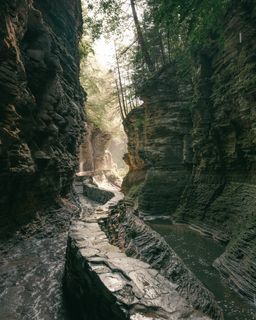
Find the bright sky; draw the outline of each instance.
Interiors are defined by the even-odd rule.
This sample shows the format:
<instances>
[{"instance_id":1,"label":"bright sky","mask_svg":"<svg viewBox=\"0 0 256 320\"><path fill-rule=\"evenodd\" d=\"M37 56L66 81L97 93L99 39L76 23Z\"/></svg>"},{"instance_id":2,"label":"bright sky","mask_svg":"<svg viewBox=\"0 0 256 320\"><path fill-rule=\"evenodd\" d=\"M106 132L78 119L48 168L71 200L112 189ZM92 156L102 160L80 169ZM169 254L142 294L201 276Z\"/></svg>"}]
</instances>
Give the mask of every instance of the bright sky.
<instances>
[{"instance_id":1,"label":"bright sky","mask_svg":"<svg viewBox=\"0 0 256 320\"><path fill-rule=\"evenodd\" d=\"M103 68L108 69L112 68L115 64L115 52L114 39L107 39L102 36L100 36L102 37L94 42L93 48L95 52L96 58ZM130 45L134 40L134 35L133 30L126 29L126 30L123 34L121 40L119 37L117 47L122 46L120 47L125 47Z\"/></svg>"},{"instance_id":2,"label":"bright sky","mask_svg":"<svg viewBox=\"0 0 256 320\"><path fill-rule=\"evenodd\" d=\"M115 60L115 53L114 44L113 40L108 40L101 37L101 38L96 41L95 41L94 45L93 45L96 57L96 58L99 63L103 68L108 69L112 68Z\"/></svg>"},{"instance_id":3,"label":"bright sky","mask_svg":"<svg viewBox=\"0 0 256 320\"><path fill-rule=\"evenodd\" d=\"M97 59L100 65L107 70L112 68L115 64L115 54L114 39L106 39L102 36L99 40L95 41L93 48ZM123 47L128 46L133 42L135 38L134 31L134 25L132 17L129 24L125 24L124 30L122 32L122 39L118 38L118 44ZM130 13L130 18L132 15L130 5L130 1L127 0L123 2L122 7L123 12ZM143 12L143 7L137 7L137 13L140 20ZM86 3L86 0L81 0L85 3Z\"/></svg>"},{"instance_id":4,"label":"bright sky","mask_svg":"<svg viewBox=\"0 0 256 320\"><path fill-rule=\"evenodd\" d=\"M97 61L98 60L102 67L108 69L112 68L115 64L115 51L114 40L115 36L113 36L113 38L108 39L101 35L100 39L96 40L93 46L95 53ZM117 47L121 46L122 47L128 46L133 42L135 37L134 32L134 26L133 19L131 19L128 24L126 23L124 27L124 30L122 30L122 36L119 35L118 38L117 43L118 43ZM125 12L129 12L130 10L130 6L128 1L128 4L124 3L123 7L123 11ZM140 17L140 10L138 10L138 13Z\"/></svg>"}]
</instances>

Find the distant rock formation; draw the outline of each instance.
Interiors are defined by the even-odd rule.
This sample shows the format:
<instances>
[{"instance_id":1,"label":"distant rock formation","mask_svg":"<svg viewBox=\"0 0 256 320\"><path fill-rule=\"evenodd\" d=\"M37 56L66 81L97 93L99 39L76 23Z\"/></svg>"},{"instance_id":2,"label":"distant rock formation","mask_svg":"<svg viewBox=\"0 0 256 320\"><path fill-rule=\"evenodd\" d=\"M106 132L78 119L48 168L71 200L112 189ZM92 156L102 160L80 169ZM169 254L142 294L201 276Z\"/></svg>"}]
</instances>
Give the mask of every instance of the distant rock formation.
<instances>
[{"instance_id":1,"label":"distant rock formation","mask_svg":"<svg viewBox=\"0 0 256 320\"><path fill-rule=\"evenodd\" d=\"M109 133L102 130L96 127L92 124L88 124L86 129L86 133L85 133L83 142L80 147L80 163L79 172L95 172L115 169L116 165L113 160L111 154L108 150L108 147L111 142L111 136Z\"/></svg>"}]
</instances>

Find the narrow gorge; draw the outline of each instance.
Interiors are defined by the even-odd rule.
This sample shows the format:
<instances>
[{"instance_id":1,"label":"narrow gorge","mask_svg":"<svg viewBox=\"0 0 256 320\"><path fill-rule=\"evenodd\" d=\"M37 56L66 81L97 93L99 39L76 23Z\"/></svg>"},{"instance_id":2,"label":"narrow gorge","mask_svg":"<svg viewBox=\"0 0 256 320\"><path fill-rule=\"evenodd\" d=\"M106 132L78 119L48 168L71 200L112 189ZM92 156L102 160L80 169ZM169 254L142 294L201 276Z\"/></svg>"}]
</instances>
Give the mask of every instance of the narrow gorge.
<instances>
[{"instance_id":1,"label":"narrow gorge","mask_svg":"<svg viewBox=\"0 0 256 320\"><path fill-rule=\"evenodd\" d=\"M256 108L255 104L256 94L256 7L254 1L230 0L203 1L127 0L96 1L88 0L2 0L0 4L0 269L0 319L71 320L256 320Z\"/></svg>"}]
</instances>

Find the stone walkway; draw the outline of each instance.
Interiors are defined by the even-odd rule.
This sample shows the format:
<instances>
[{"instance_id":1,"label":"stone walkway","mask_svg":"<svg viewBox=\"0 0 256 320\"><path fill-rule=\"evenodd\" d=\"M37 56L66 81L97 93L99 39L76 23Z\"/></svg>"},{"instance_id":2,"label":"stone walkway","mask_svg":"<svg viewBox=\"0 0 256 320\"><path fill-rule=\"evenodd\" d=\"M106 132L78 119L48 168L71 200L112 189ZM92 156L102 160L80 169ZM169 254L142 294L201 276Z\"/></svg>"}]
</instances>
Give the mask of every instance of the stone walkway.
<instances>
[{"instance_id":1,"label":"stone walkway","mask_svg":"<svg viewBox=\"0 0 256 320\"><path fill-rule=\"evenodd\" d=\"M83 319L87 319L85 315L89 313L88 319L112 320L117 319L146 320L161 319L176 320L180 319L201 320L211 319L194 310L175 290L176 286L159 274L159 272L151 268L148 264L127 256L118 248L110 244L105 234L101 229L98 222L107 217L107 206L95 208L85 208L88 203L81 194L80 199L83 206L83 213L80 218L73 221L70 229L67 254L66 279L67 289L76 295L76 302L80 307L80 314Z\"/></svg>"}]
</instances>

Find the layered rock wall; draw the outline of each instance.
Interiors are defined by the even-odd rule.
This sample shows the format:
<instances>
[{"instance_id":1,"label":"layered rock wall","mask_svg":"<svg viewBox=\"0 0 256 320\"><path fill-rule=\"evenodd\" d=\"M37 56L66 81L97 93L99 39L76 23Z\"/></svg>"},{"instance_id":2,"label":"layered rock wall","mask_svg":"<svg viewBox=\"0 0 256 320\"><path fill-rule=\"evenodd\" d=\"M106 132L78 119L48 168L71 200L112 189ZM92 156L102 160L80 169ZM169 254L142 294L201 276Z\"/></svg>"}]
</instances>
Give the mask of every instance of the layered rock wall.
<instances>
[{"instance_id":1,"label":"layered rock wall","mask_svg":"<svg viewBox=\"0 0 256 320\"><path fill-rule=\"evenodd\" d=\"M131 196L137 195L139 210L145 214L165 214L175 210L190 173L192 158L192 149L190 141L191 134L190 131L192 124L189 111L192 93L189 81L179 78L175 65L171 65L164 71L160 72L144 90L141 95L144 103L141 107L132 111L128 116L124 123L125 129L128 136L128 154L124 157L130 169L128 175L125 179L123 185L123 191Z\"/></svg>"},{"instance_id":2,"label":"layered rock wall","mask_svg":"<svg viewBox=\"0 0 256 320\"><path fill-rule=\"evenodd\" d=\"M256 266L256 218L255 207L256 181L255 177L256 157L256 143L255 70L256 64L255 49L255 24L256 10L252 1L241 4L236 3L235 9L229 10L224 19L225 23L221 27L223 31L221 38L210 39L207 46L203 46L194 58L192 92L191 96L188 84L175 75L174 69L165 70L167 88L161 85L161 75L151 81L153 84L150 96L140 93L145 102L142 111L131 111L125 124L129 140L129 154L126 158L130 166L130 171L125 180L123 190L131 196L139 172L144 172L139 181L140 188L137 188L138 207L140 211L156 215L169 213L173 218L195 224L211 232L216 237L229 242L226 251L215 263L229 278L234 287L254 302L256 294L255 278ZM140 123L140 132L136 125L136 121ZM155 82L162 86L160 91Z\"/></svg>"},{"instance_id":3,"label":"layered rock wall","mask_svg":"<svg viewBox=\"0 0 256 320\"><path fill-rule=\"evenodd\" d=\"M181 199L179 209L176 214L180 218L211 228L215 234L230 240L225 252L215 263L229 278L234 287L254 302L256 291L255 279L256 265L256 216L255 207L256 181L255 177L256 159L256 142L255 71L256 64L255 47L255 7L248 3L237 7L232 13L226 16L227 23L223 32L224 41L214 48L214 55L209 50L200 55L198 77L196 83L200 97L192 110L193 127L192 136L194 155L194 163L192 176Z\"/></svg>"},{"instance_id":4,"label":"layered rock wall","mask_svg":"<svg viewBox=\"0 0 256 320\"><path fill-rule=\"evenodd\" d=\"M84 128L84 120L83 105L84 95L79 84L79 65L78 44L82 31L82 21L80 1L21 0L13 1L1 1L0 8L0 153L0 202L1 222L6 230L13 226L26 222L36 211L54 200L61 195L65 195L69 192L77 162L77 151Z\"/></svg>"},{"instance_id":5,"label":"layered rock wall","mask_svg":"<svg viewBox=\"0 0 256 320\"><path fill-rule=\"evenodd\" d=\"M111 203L103 207L91 207L87 200L80 193L81 212L80 216L72 221L69 234L66 256L64 283L65 292L73 312L72 316L76 319L107 320L111 319L116 320L128 319L133 320L163 319L184 320L188 319L201 320L210 320L209 317L194 309L190 304L191 300L187 301L182 294L178 293L178 287L171 278L166 279L159 271L152 266L152 250L147 251L150 264L131 257L127 257L123 246L118 247L110 243L103 229L112 229L116 231L110 233L110 237L115 237L119 226L118 215L109 219L107 210ZM200 302L196 304L198 308L212 314L214 319L223 319L219 308L207 290L190 274L193 284L189 285L194 296L200 297ZM156 245L159 252L164 245L155 232L156 238L152 237L152 232L145 232L146 225L134 222L129 230L130 234L137 233L136 241L144 234L144 239L146 238ZM125 233L121 225L120 232L120 242L130 240L129 235ZM172 265L176 264L176 270L186 268L180 260L177 264L175 257ZM112 206L118 201L119 196L111 201ZM77 187L77 191L81 190L81 182ZM187 278L183 274L183 285ZM159 256L153 255L159 261ZM208 305L201 305L202 301Z\"/></svg>"},{"instance_id":6,"label":"layered rock wall","mask_svg":"<svg viewBox=\"0 0 256 320\"><path fill-rule=\"evenodd\" d=\"M102 223L102 227L105 231L112 244L116 245L123 250L129 257L133 257L141 260L149 264L167 279L176 285L177 292L184 298L195 308L202 311L214 319L223 319L222 311L215 300L214 296L208 290L185 265L184 263L169 246L162 237L148 226L137 216L137 212L128 204L120 201L117 207L113 208L108 218Z\"/></svg>"}]
</instances>

